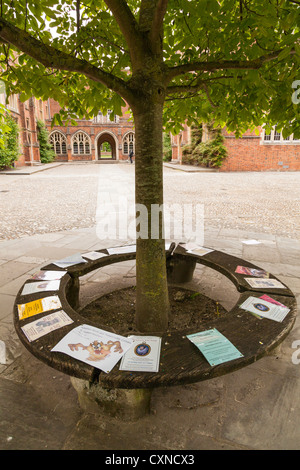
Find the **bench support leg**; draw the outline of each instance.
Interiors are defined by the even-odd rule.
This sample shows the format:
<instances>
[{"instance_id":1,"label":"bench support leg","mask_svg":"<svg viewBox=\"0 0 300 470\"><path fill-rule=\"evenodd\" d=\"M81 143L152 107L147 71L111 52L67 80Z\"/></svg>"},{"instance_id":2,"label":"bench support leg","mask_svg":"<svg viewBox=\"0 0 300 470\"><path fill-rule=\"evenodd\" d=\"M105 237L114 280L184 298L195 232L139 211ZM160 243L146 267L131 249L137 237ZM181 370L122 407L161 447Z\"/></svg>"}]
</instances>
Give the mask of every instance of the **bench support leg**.
<instances>
[{"instance_id":1,"label":"bench support leg","mask_svg":"<svg viewBox=\"0 0 300 470\"><path fill-rule=\"evenodd\" d=\"M133 421L143 417L150 412L150 406L152 390L150 389L113 389L109 390L96 383L92 383L78 378L71 377L71 383L77 392L80 406L85 411L99 414L99 412L110 417L113 417L128 421L129 420Z\"/></svg>"},{"instance_id":2,"label":"bench support leg","mask_svg":"<svg viewBox=\"0 0 300 470\"><path fill-rule=\"evenodd\" d=\"M168 282L177 284L180 283L190 282L193 278L194 271L196 266L195 260L190 259L181 257L176 255L171 256L167 261L167 268Z\"/></svg>"}]
</instances>

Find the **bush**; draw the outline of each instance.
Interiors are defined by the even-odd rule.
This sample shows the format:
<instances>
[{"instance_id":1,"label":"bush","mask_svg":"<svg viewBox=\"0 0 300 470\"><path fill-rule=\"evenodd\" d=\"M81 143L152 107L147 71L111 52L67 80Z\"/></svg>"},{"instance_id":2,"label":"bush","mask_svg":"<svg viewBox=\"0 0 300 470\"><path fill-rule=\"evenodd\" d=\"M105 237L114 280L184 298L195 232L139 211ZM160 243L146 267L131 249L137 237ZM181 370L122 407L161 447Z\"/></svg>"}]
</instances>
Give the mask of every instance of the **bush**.
<instances>
[{"instance_id":1,"label":"bush","mask_svg":"<svg viewBox=\"0 0 300 470\"><path fill-rule=\"evenodd\" d=\"M182 155L182 163L194 165L198 166L215 167L220 167L223 161L227 155L227 150L224 144L224 138L221 133L221 131L214 131L214 138L206 142L201 142L195 145L191 144L187 145L183 148Z\"/></svg>"},{"instance_id":2,"label":"bush","mask_svg":"<svg viewBox=\"0 0 300 470\"><path fill-rule=\"evenodd\" d=\"M8 127L6 132L3 137L3 145L0 149L0 169L3 169L7 167L13 167L13 163L19 158L19 143L18 145L19 137L19 129L18 125L12 117L7 113L4 117L4 125Z\"/></svg>"},{"instance_id":3,"label":"bush","mask_svg":"<svg viewBox=\"0 0 300 470\"><path fill-rule=\"evenodd\" d=\"M53 162L56 156L56 155L50 143L49 142L49 134L47 130L43 121L38 120L37 123L38 134L38 138L40 150L40 159L42 163L49 163Z\"/></svg>"},{"instance_id":4,"label":"bush","mask_svg":"<svg viewBox=\"0 0 300 470\"><path fill-rule=\"evenodd\" d=\"M164 133L163 136L163 160L166 161L171 161L172 159L172 151L170 135L169 133Z\"/></svg>"}]
</instances>

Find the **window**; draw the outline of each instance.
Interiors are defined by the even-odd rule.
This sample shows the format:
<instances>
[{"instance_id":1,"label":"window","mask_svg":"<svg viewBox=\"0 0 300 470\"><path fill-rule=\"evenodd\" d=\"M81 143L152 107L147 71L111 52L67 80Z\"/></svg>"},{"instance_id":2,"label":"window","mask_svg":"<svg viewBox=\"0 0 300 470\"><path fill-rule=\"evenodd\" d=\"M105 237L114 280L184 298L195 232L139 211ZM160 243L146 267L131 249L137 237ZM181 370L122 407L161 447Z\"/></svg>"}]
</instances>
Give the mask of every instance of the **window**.
<instances>
[{"instance_id":1,"label":"window","mask_svg":"<svg viewBox=\"0 0 300 470\"><path fill-rule=\"evenodd\" d=\"M134 153L134 150L135 144L134 137L134 133L130 133L126 134L123 140L123 153L124 155L128 155L132 149L133 153Z\"/></svg>"},{"instance_id":2,"label":"window","mask_svg":"<svg viewBox=\"0 0 300 470\"><path fill-rule=\"evenodd\" d=\"M90 139L87 134L86 134L82 132L79 132L74 135L72 140L73 146L73 154L76 155L86 155L90 154Z\"/></svg>"},{"instance_id":3,"label":"window","mask_svg":"<svg viewBox=\"0 0 300 470\"><path fill-rule=\"evenodd\" d=\"M96 123L107 124L118 123L119 121L119 116L115 115L113 120L111 122L110 118L110 114L113 112L110 110L108 110L106 115L102 115L104 114L100 111L99 111L97 116L94 117L93 122Z\"/></svg>"},{"instance_id":4,"label":"window","mask_svg":"<svg viewBox=\"0 0 300 470\"><path fill-rule=\"evenodd\" d=\"M265 143L276 144L274 143L282 144L290 142L288 143L295 143L299 142L299 139L294 138L293 134L289 135L291 136L283 137L283 136L281 131L277 129L277 126L274 126L270 131L266 129L263 132L263 142Z\"/></svg>"},{"instance_id":5,"label":"window","mask_svg":"<svg viewBox=\"0 0 300 470\"><path fill-rule=\"evenodd\" d=\"M281 136L281 132L279 131L278 133L277 128L277 126L275 126L274 133L274 141L280 141L281 139L280 140Z\"/></svg>"},{"instance_id":6,"label":"window","mask_svg":"<svg viewBox=\"0 0 300 470\"><path fill-rule=\"evenodd\" d=\"M15 95L10 95L8 99L8 108L13 110L18 111L18 95L14 94Z\"/></svg>"},{"instance_id":7,"label":"window","mask_svg":"<svg viewBox=\"0 0 300 470\"><path fill-rule=\"evenodd\" d=\"M66 138L64 135L59 132L53 132L50 136L50 143L52 146L52 147L56 154L57 155L67 154L67 151Z\"/></svg>"}]
</instances>

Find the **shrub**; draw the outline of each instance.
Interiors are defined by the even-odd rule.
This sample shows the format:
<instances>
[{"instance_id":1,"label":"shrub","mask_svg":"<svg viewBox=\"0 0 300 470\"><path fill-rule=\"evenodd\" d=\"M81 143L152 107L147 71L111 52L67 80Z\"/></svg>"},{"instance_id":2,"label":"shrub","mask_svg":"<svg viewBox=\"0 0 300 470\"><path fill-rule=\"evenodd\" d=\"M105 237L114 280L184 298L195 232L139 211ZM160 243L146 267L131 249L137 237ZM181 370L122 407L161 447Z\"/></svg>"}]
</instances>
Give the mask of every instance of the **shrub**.
<instances>
[{"instance_id":1,"label":"shrub","mask_svg":"<svg viewBox=\"0 0 300 470\"><path fill-rule=\"evenodd\" d=\"M170 135L169 133L164 133L163 136L163 160L166 161L171 161L172 159L172 151Z\"/></svg>"},{"instance_id":2,"label":"shrub","mask_svg":"<svg viewBox=\"0 0 300 470\"><path fill-rule=\"evenodd\" d=\"M3 169L7 167L13 167L13 163L19 158L19 145L18 141L19 133L19 129L18 125L12 117L8 113L3 117L4 125L6 128L6 133L2 136L3 144L0 149L0 169Z\"/></svg>"},{"instance_id":3,"label":"shrub","mask_svg":"<svg viewBox=\"0 0 300 470\"><path fill-rule=\"evenodd\" d=\"M49 163L53 162L56 156L54 151L50 143L49 142L49 134L47 130L43 121L38 120L37 123L38 134L38 138L40 150L40 159L42 163Z\"/></svg>"},{"instance_id":4,"label":"shrub","mask_svg":"<svg viewBox=\"0 0 300 470\"><path fill-rule=\"evenodd\" d=\"M201 142L195 145L191 144L187 145L183 148L182 155L182 162L186 164L190 164L198 166L215 167L220 167L223 161L227 155L227 150L224 144L224 138L222 135L220 130L213 131L213 138L206 142Z\"/></svg>"}]
</instances>

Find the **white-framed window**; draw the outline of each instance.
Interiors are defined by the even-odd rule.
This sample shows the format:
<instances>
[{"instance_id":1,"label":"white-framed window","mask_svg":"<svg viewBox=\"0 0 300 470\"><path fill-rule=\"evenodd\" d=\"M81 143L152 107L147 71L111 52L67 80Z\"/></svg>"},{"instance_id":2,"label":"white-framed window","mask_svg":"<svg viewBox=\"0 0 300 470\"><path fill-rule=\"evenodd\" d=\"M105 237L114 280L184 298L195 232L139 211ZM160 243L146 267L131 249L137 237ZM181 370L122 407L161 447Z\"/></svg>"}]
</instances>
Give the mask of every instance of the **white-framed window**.
<instances>
[{"instance_id":1,"label":"white-framed window","mask_svg":"<svg viewBox=\"0 0 300 470\"><path fill-rule=\"evenodd\" d=\"M8 97L8 106L7 104L8 109L13 110L18 112L18 95L14 94Z\"/></svg>"},{"instance_id":2,"label":"white-framed window","mask_svg":"<svg viewBox=\"0 0 300 470\"><path fill-rule=\"evenodd\" d=\"M135 153L135 144L134 133L132 132L130 132L126 134L123 139L123 154L128 156L131 150Z\"/></svg>"},{"instance_id":3,"label":"white-framed window","mask_svg":"<svg viewBox=\"0 0 300 470\"><path fill-rule=\"evenodd\" d=\"M283 137L282 132L276 127L278 126L274 126L271 130L263 129L262 136L262 142L265 144L275 144L296 143L300 143L300 139L299 139L294 138L293 134L289 135L291 136Z\"/></svg>"},{"instance_id":4,"label":"white-framed window","mask_svg":"<svg viewBox=\"0 0 300 470\"><path fill-rule=\"evenodd\" d=\"M94 123L107 124L118 123L119 121L119 116L115 115L113 120L110 120L110 114L113 112L110 110L108 110L106 115L105 115L100 111L99 111L97 116L94 117L93 121Z\"/></svg>"},{"instance_id":5,"label":"white-framed window","mask_svg":"<svg viewBox=\"0 0 300 470\"><path fill-rule=\"evenodd\" d=\"M89 136L86 133L82 132L78 132L73 136L72 141L72 151L74 155L89 155L91 152L91 144Z\"/></svg>"},{"instance_id":6,"label":"white-framed window","mask_svg":"<svg viewBox=\"0 0 300 470\"><path fill-rule=\"evenodd\" d=\"M62 132L55 131L53 132L52 132L49 138L50 144L51 144L54 151L55 151L56 155L62 155L67 154L67 143L66 136L61 133Z\"/></svg>"}]
</instances>

